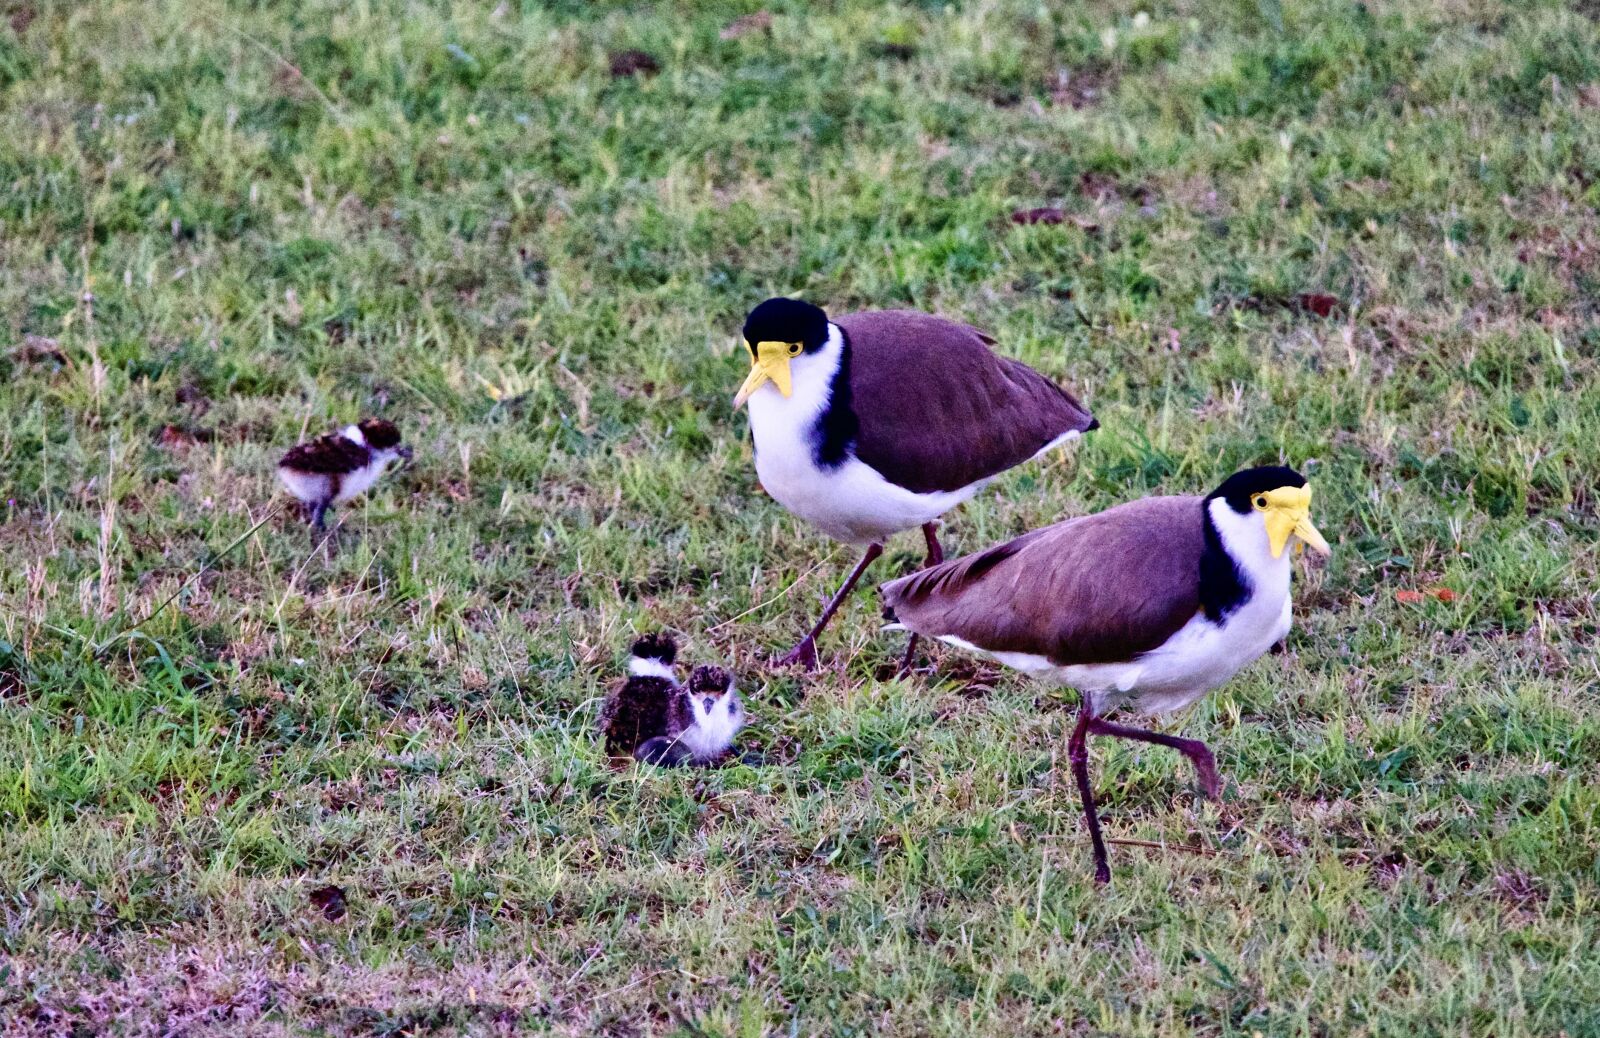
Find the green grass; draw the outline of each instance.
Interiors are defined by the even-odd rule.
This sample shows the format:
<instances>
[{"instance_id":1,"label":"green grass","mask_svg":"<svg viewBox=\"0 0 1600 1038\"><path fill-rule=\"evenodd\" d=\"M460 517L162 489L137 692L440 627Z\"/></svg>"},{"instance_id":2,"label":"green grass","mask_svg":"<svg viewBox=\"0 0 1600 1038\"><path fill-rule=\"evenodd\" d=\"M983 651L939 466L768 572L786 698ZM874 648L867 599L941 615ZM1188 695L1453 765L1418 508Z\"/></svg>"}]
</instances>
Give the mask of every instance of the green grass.
<instances>
[{"instance_id":1,"label":"green grass","mask_svg":"<svg viewBox=\"0 0 1600 1038\"><path fill-rule=\"evenodd\" d=\"M0 29L0 1034L599 1034L1600 1035L1600 673L1595 654L1600 558L1600 10L1490 1L771 4L771 30L719 37L748 4L97 3L7 0ZM1242 465L1285 460L1309 471L1334 558L1302 571L1288 653L1263 659L1172 726L1212 742L1230 784L1221 808L1196 802L1188 769L1160 748L1097 743L1093 758L1109 837L1162 846L1113 846L1114 886L1096 891L1063 748L1074 697L939 651L932 676L883 680L901 647L863 594L823 640L823 674L768 676L762 660L794 639L850 559L758 493L743 416L731 411L742 312L769 293L800 293L831 308L914 306L961 316L996 333L1004 349L1078 389L1104 424L1078 448L1016 471L948 519L947 545L967 551L1036 525L1154 492L1201 492ZM768 766L682 774L609 770L590 729L633 631L681 631L691 657L736 666ZM282 506L270 465L297 438L371 412L398 419L419 447L417 463L345 514L345 549L326 565ZM613 79L608 55L635 47L656 56L659 75ZM1060 225L1013 226L1014 208L1063 207ZM902 538L876 574L914 567L919 542ZM330 884L347 896L335 921L310 896ZM1407 605L1395 593L1441 587L1456 597Z\"/></svg>"}]
</instances>

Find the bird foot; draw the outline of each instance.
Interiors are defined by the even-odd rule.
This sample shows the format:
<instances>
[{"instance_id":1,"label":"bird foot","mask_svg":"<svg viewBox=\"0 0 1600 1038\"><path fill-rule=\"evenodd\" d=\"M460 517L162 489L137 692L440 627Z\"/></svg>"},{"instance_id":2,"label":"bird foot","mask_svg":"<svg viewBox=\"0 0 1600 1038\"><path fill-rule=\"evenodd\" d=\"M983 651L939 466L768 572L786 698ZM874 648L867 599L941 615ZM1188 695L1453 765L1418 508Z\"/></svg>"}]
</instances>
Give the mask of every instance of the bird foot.
<instances>
[{"instance_id":1,"label":"bird foot","mask_svg":"<svg viewBox=\"0 0 1600 1038\"><path fill-rule=\"evenodd\" d=\"M814 671L818 669L818 657L814 638L808 636L783 656L773 661L771 665L772 669L779 670L798 664L808 671Z\"/></svg>"}]
</instances>

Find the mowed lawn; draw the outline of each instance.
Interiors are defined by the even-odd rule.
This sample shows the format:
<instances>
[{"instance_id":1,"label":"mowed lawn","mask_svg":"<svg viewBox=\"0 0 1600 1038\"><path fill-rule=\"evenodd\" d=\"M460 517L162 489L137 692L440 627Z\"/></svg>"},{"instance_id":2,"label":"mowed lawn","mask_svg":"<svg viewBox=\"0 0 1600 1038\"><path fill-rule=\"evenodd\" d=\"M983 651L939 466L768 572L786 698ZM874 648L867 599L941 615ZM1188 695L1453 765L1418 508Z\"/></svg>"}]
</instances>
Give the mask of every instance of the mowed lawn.
<instances>
[{"instance_id":1,"label":"mowed lawn","mask_svg":"<svg viewBox=\"0 0 1600 1038\"><path fill-rule=\"evenodd\" d=\"M5 0L0 30L0 1034L1600 1036L1600 322L1600 7L1473 0L874 3L264 3ZM913 679L891 678L902 645L863 590L823 639L820 674L767 673L854 560L761 495L735 390L748 365L736 343L743 312L779 292L844 310L908 305L967 319L1090 402L1104 426L1077 446L1009 473L946 522L956 552L1145 494L1203 492L1243 465L1284 461L1309 473L1333 558L1300 565L1288 645L1166 727L1212 741L1228 783L1222 805L1198 803L1191 771L1169 750L1109 741L1092 747L1115 882L1097 890L1063 746L1076 698L942 648ZM675 630L689 659L736 667L765 765L683 773L609 767L591 729L632 635ZM271 472L287 445L369 413L399 421L418 458L350 509L332 562L314 553ZM918 565L915 535L891 544L880 580Z\"/></svg>"}]
</instances>

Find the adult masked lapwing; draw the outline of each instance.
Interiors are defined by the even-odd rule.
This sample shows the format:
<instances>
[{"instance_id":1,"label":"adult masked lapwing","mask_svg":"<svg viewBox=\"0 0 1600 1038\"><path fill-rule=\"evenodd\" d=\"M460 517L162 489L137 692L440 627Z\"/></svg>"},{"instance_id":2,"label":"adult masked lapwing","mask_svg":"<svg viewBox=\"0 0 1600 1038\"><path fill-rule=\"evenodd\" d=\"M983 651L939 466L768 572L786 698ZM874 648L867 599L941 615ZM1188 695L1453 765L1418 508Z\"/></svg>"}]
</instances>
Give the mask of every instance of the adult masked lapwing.
<instances>
[{"instance_id":1,"label":"adult masked lapwing","mask_svg":"<svg viewBox=\"0 0 1600 1038\"><path fill-rule=\"evenodd\" d=\"M758 475L765 490L783 506L838 540L865 546L865 554L805 637L774 665L816 666L816 638L892 533L922 527L929 566L943 561L934 521L1000 473L1097 427L1096 419L1073 396L1026 365L991 352L995 339L965 324L919 312L898 310L846 314L831 321L821 308L795 299L773 298L757 306L747 317L742 334L754 366L735 397L735 407L748 402Z\"/></svg>"},{"instance_id":2,"label":"adult masked lapwing","mask_svg":"<svg viewBox=\"0 0 1600 1038\"><path fill-rule=\"evenodd\" d=\"M1236 473L1209 495L1147 498L1039 529L996 547L886 583L880 589L888 617L910 631L980 652L1039 679L1078 688L1084 695L1068 749L1093 845L1097 881L1108 882L1110 873L1088 777L1087 737L1105 734L1177 748L1195 764L1204 794L1215 799L1221 789L1214 758L1205 743L1109 722L1103 715L1124 704L1147 716L1177 710L1227 681L1285 636L1291 624L1289 543L1297 542L1326 555L1330 548L1310 519L1311 490L1303 476L1288 467L1262 467Z\"/></svg>"}]
</instances>

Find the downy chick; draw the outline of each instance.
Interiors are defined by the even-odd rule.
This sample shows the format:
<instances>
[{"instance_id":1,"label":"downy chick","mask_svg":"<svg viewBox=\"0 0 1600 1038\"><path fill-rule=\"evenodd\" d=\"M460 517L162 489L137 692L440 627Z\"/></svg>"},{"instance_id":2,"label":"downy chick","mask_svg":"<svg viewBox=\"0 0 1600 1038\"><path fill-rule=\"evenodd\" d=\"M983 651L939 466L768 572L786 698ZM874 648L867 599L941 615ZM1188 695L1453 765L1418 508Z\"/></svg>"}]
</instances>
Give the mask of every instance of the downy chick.
<instances>
[{"instance_id":1,"label":"downy chick","mask_svg":"<svg viewBox=\"0 0 1600 1038\"><path fill-rule=\"evenodd\" d=\"M644 741L667 732L672 705L682 695L682 688L674 668L677 648L671 637L663 633L643 636L632 645L627 680L607 698L600 717L600 727L607 753L614 757L629 757Z\"/></svg>"},{"instance_id":2,"label":"downy chick","mask_svg":"<svg viewBox=\"0 0 1600 1038\"><path fill-rule=\"evenodd\" d=\"M411 448L401 445L401 435L396 425L388 420L369 418L342 430L298 445L289 450L278 464L279 477L290 492L304 506L315 532L325 531L325 516L330 509L368 490L395 460L411 458Z\"/></svg>"},{"instance_id":3,"label":"downy chick","mask_svg":"<svg viewBox=\"0 0 1600 1038\"><path fill-rule=\"evenodd\" d=\"M731 674L719 666L701 665L694 668L687 688L680 688L668 711L666 732L647 740L635 750L634 755L639 760L663 766L677 766L688 763L704 766L719 762L732 748L734 738L745 723L745 713Z\"/></svg>"}]
</instances>

